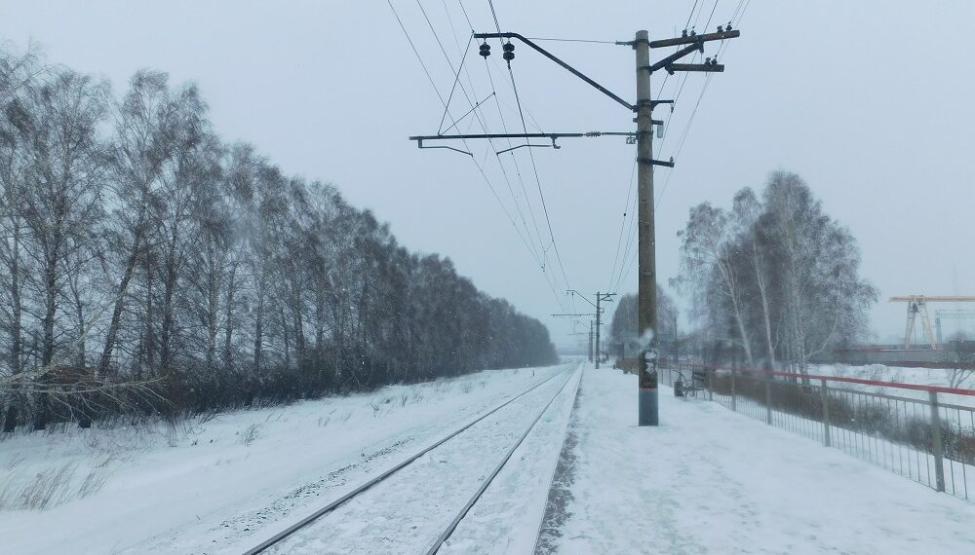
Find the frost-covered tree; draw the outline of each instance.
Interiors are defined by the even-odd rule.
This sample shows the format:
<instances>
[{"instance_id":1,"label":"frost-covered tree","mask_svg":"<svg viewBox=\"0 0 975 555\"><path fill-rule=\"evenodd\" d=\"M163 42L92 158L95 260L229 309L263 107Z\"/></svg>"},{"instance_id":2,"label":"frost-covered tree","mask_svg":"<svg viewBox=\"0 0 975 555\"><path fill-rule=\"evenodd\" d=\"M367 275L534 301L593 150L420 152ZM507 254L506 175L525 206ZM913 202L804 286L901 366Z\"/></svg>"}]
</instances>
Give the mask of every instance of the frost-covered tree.
<instances>
[{"instance_id":1,"label":"frost-covered tree","mask_svg":"<svg viewBox=\"0 0 975 555\"><path fill-rule=\"evenodd\" d=\"M840 345L857 340L866 331L866 310L876 299L876 291L859 275L860 257L856 242L848 230L829 217L799 175L777 171L771 175L760 199L749 187L736 193L730 212L705 203L692 208L689 220L682 233L682 272L676 283L691 294L696 321L707 341L715 342L733 338L750 366L760 362L769 369L785 365L804 373L810 360ZM761 345L755 356L755 345Z\"/></svg>"},{"instance_id":2,"label":"frost-covered tree","mask_svg":"<svg viewBox=\"0 0 975 555\"><path fill-rule=\"evenodd\" d=\"M64 68L47 67L33 55L16 57L0 50L0 366L0 411L5 432L31 420L40 429L49 419L82 421L125 411L177 413L293 399L461 374L475 369L550 364L557 358L544 325L517 312L507 302L484 295L444 257L409 253L373 213L350 206L334 186L289 176L246 144L224 144L209 123L206 104L195 85L173 85L165 73L145 70L134 74L121 98L113 101L108 85Z\"/></svg>"}]
</instances>

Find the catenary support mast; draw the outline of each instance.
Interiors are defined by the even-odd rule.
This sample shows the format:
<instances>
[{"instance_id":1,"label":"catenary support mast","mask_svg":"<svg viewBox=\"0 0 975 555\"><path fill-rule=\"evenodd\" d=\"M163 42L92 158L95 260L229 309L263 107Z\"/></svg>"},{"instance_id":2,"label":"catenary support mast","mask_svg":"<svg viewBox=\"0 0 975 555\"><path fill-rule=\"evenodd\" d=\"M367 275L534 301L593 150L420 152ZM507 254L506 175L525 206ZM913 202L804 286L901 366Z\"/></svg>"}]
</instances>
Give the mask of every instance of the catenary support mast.
<instances>
[{"instance_id":1,"label":"catenary support mast","mask_svg":"<svg viewBox=\"0 0 975 555\"><path fill-rule=\"evenodd\" d=\"M652 138L652 107L650 83L650 63L648 31L642 30L637 32L633 45L636 54L637 130L638 186L638 329L641 339L641 352L639 356L638 395L638 422L640 426L657 426L659 421L657 379L657 339L655 334L657 327L654 213L653 200L654 196Z\"/></svg>"},{"instance_id":2,"label":"catenary support mast","mask_svg":"<svg viewBox=\"0 0 975 555\"><path fill-rule=\"evenodd\" d=\"M479 52L485 59L491 54L487 39L506 39L504 57L509 66L514 57L514 46L510 39L518 40L568 71L636 115L637 130L634 135L628 132L518 133L493 133L450 135L418 135L409 137L420 147L448 149L472 156L471 152L444 145L424 143L458 140L489 140L497 138L548 138L557 149L556 139L563 138L609 136L626 136L630 141L635 134L637 146L638 172L638 326L641 336L641 350L639 358L638 399L638 423L642 426L656 426L659 421L657 382L658 349L657 326L653 166L675 167L673 161L654 160L652 156L653 126L664 122L652 119L652 110L656 105L668 103L673 104L674 100L651 100L650 74L663 69L670 74L677 72L723 72L725 67L709 56L702 64L677 63L680 59L696 52L704 53L704 43L736 38L741 34L730 25L717 27L717 32L699 34L685 29L679 37L649 42L647 30L637 31L634 41L616 42L620 45L631 46L636 55L637 102L631 104L531 40L517 33L506 32L473 34L473 38L483 41ZM676 47L682 48L650 65L650 49ZM596 308L597 319L591 352L598 369L600 308ZM597 304L609 299L597 294Z\"/></svg>"}]
</instances>

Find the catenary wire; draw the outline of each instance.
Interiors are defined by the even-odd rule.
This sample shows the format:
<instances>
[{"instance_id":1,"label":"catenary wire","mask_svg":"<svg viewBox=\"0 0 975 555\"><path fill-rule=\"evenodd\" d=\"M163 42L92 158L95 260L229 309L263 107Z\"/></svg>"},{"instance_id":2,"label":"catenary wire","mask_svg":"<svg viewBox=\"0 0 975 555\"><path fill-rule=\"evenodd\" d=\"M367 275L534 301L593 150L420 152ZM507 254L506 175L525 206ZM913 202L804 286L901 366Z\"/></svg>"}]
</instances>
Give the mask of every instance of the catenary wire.
<instances>
[{"instance_id":1,"label":"catenary wire","mask_svg":"<svg viewBox=\"0 0 975 555\"><path fill-rule=\"evenodd\" d=\"M540 267L544 268L544 264L537 257L519 228L514 219L504 204L480 163L472 157L475 167L504 213L527 249L535 258ZM427 78L441 103L446 106L446 102L430 73L427 66L415 45L399 14L390 0L386 0L389 6ZM563 306L561 297L552 287L552 292L559 306ZM448 117L456 124L453 116L448 110ZM470 149L465 139L464 142L465 148ZM546 282L551 286L546 277Z\"/></svg>"}]
</instances>

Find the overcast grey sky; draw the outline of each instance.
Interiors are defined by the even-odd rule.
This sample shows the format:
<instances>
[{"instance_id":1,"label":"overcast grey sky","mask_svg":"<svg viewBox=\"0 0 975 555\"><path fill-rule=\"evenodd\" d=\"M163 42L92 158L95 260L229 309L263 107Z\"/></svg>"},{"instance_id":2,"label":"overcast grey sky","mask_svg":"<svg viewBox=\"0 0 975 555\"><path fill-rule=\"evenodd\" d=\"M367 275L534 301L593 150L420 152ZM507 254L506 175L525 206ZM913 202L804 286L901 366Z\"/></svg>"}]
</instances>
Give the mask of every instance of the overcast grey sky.
<instances>
[{"instance_id":1,"label":"overcast grey sky","mask_svg":"<svg viewBox=\"0 0 975 555\"><path fill-rule=\"evenodd\" d=\"M975 1L751 0L741 23L742 37L728 44L721 58L727 72L713 76L673 170L658 169L657 257L661 283L678 271L677 237L691 205L707 200L727 206L737 188L760 187L771 170L786 169L803 175L830 214L851 229L863 251L863 274L880 289L882 299L871 315L882 340L903 332L903 306L886 303L887 296L905 294L975 294L975 259L973 255L975 82L966 31L975 19ZM106 77L120 94L137 68L151 67L169 72L174 81L197 81L210 105L212 120L224 139L251 142L287 172L334 183L354 204L373 209L411 249L445 254L484 291L510 300L521 310L546 321L558 345L572 344L569 323L546 316L572 307L552 290L566 287L550 246L547 280L469 157L443 150L417 150L406 136L435 133L444 110L385 1L87 1L1 0L0 39L19 49L36 40L52 61ZM555 238L570 286L587 292L609 288L635 151L621 138L561 140L562 150L532 149ZM694 1L494 1L502 30L534 36L628 41L642 27L655 39L673 35L683 27ZM530 130L561 131L630 130L631 113L520 44L512 67ZM624 46L546 41L543 45L625 98L634 98L633 52ZM477 159L518 225L517 201L535 245L549 236L526 148L518 152L518 166L541 233L536 234L521 185L507 159L512 196L493 154L476 145ZM397 0L394 5L445 98L453 76L416 1ZM421 0L454 66L470 30L457 0ZM674 113L654 112L672 121L658 157L674 156L705 79L697 73L689 78ZM496 43L491 61L495 89L509 131L521 130L511 85ZM484 98L492 91L484 64L473 45L467 60L475 97ZM495 30L487 0L463 0L477 31ZM727 22L739 5L738 0L718 0L711 28ZM492 132L502 131L494 99L485 103L482 117ZM635 291L635 262L623 276L620 292ZM461 93L450 104L454 117L470 109ZM670 78L662 95L672 99L681 80ZM702 25L715 3L702 0ZM458 128L480 133L469 117ZM663 78L654 75L653 91L657 93Z\"/></svg>"}]
</instances>

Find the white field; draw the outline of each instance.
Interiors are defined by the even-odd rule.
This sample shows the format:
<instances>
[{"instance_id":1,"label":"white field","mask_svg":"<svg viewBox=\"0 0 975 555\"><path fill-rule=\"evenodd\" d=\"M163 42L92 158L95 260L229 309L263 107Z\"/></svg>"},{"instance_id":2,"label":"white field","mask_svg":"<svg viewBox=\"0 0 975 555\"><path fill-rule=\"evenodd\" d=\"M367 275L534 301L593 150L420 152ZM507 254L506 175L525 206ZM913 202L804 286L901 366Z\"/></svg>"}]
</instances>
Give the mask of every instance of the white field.
<instances>
[{"instance_id":1,"label":"white field","mask_svg":"<svg viewBox=\"0 0 975 555\"><path fill-rule=\"evenodd\" d=\"M975 371L900 367L876 364L859 366L851 366L840 364L818 365L810 369L811 373L831 376L855 378L875 381L958 388L975 390ZM928 401L928 392L904 389L893 387L872 386L837 382L830 385L831 387L853 389ZM939 402L975 408L975 396L947 394L939 393Z\"/></svg>"}]
</instances>

